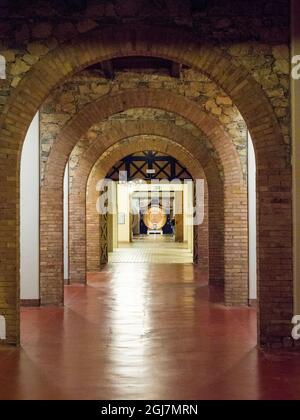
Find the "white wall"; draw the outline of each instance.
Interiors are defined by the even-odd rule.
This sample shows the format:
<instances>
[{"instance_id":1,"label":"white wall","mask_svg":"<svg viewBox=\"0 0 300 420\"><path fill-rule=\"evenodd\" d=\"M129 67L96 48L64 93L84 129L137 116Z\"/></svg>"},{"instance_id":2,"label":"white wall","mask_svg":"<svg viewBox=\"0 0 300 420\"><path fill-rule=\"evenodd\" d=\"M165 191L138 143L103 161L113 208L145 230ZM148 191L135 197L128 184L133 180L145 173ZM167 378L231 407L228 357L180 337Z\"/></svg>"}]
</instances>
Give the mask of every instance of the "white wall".
<instances>
[{"instance_id":1,"label":"white wall","mask_svg":"<svg viewBox=\"0 0 300 420\"><path fill-rule=\"evenodd\" d=\"M67 164L66 167L64 177L64 280L69 280L69 228L68 230L69 224L69 164Z\"/></svg>"},{"instance_id":2,"label":"white wall","mask_svg":"<svg viewBox=\"0 0 300 420\"><path fill-rule=\"evenodd\" d=\"M121 213L125 214L125 224L118 224L118 239L119 243L130 243L130 204L129 200L130 200L128 184L118 184L118 214L122 214Z\"/></svg>"},{"instance_id":3,"label":"white wall","mask_svg":"<svg viewBox=\"0 0 300 420\"><path fill-rule=\"evenodd\" d=\"M0 340L5 340L6 338L6 321L4 317L5 316L0 316Z\"/></svg>"},{"instance_id":4,"label":"white wall","mask_svg":"<svg viewBox=\"0 0 300 420\"><path fill-rule=\"evenodd\" d=\"M184 242L188 242L189 238L188 221L189 215L187 210L188 202L188 185L186 184L184 184L183 189L183 208L184 226Z\"/></svg>"},{"instance_id":5,"label":"white wall","mask_svg":"<svg viewBox=\"0 0 300 420\"><path fill-rule=\"evenodd\" d=\"M0 78L1 80L5 80L6 78L6 60L4 56L0 55Z\"/></svg>"},{"instance_id":6,"label":"white wall","mask_svg":"<svg viewBox=\"0 0 300 420\"><path fill-rule=\"evenodd\" d=\"M20 287L21 299L32 300L39 299L39 190L40 170L39 155L40 157L39 144L39 116L37 113L28 130L24 143L21 160L20 185L20 251L21 255L20 268Z\"/></svg>"},{"instance_id":7,"label":"white wall","mask_svg":"<svg viewBox=\"0 0 300 420\"><path fill-rule=\"evenodd\" d=\"M193 203L194 193L193 188L193 184L194 183L190 182L184 185L183 211L184 213L184 242L187 242L188 246L188 249L192 252L193 252L194 244L193 245L194 240L193 237L194 233L193 224L193 210L194 212Z\"/></svg>"},{"instance_id":8,"label":"white wall","mask_svg":"<svg viewBox=\"0 0 300 420\"><path fill-rule=\"evenodd\" d=\"M254 149L252 141L250 134L248 134L248 208L249 216L248 214L249 222L249 298L254 301L257 297L257 243L256 234L257 236L256 228L257 224L256 207L256 162Z\"/></svg>"},{"instance_id":9,"label":"white wall","mask_svg":"<svg viewBox=\"0 0 300 420\"><path fill-rule=\"evenodd\" d=\"M118 247L118 206L117 202L118 198L117 196L118 194L117 186L117 182L113 182L112 185L113 208L113 249L119 248Z\"/></svg>"}]
</instances>

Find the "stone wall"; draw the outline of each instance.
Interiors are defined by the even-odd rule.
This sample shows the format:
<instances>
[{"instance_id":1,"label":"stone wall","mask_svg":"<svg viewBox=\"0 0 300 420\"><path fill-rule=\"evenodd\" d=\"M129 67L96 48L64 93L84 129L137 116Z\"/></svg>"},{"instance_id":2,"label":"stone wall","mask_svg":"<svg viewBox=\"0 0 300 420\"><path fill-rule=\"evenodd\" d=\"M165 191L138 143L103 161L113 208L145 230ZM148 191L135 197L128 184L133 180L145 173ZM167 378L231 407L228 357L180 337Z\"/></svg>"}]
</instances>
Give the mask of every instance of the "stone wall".
<instances>
[{"instance_id":1,"label":"stone wall","mask_svg":"<svg viewBox=\"0 0 300 420\"><path fill-rule=\"evenodd\" d=\"M290 144L289 124L290 120L289 109L289 0L276 0L237 1L229 5L220 0L198 2L173 0L151 1L145 0L93 1L81 2L83 6L74 13L75 4L68 7L53 1L37 1L14 8L11 1L1 1L0 12L0 28L1 32L0 53L7 59L7 82L1 83L0 96L0 112L4 106L7 98L23 77L39 59L62 43L78 35L94 29L104 24L134 22L173 26L191 29L203 41L217 45L229 55L235 63L243 65L258 82L264 90L274 108L283 130L286 143ZM206 94L194 82L200 75L195 76L193 71L184 76L183 84L189 82L186 94L204 101ZM216 96L210 100L207 98L205 106L228 125L231 115L223 114L219 106L223 104L222 96L216 103ZM94 82L92 96L101 95L111 90L98 79ZM72 112L73 106L65 102L64 112ZM166 80L157 80L164 83L164 88L171 88ZM68 101L66 96L61 101ZM224 105L228 105L227 98ZM70 16L70 7L73 11Z\"/></svg>"}]
</instances>

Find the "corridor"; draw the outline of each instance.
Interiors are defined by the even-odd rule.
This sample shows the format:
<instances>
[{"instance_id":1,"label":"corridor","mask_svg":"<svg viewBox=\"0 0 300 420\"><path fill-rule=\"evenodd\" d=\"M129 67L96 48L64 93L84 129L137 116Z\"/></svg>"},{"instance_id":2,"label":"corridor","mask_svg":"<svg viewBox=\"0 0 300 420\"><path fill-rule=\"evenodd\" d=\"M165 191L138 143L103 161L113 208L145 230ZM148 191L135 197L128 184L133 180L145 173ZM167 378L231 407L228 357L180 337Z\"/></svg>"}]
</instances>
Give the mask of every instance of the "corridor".
<instances>
[{"instance_id":1,"label":"corridor","mask_svg":"<svg viewBox=\"0 0 300 420\"><path fill-rule=\"evenodd\" d=\"M76 0L0 1L0 399L124 400L163 400L300 399L300 0Z\"/></svg>"},{"instance_id":2,"label":"corridor","mask_svg":"<svg viewBox=\"0 0 300 420\"><path fill-rule=\"evenodd\" d=\"M21 317L22 349L0 349L0 398L38 399L218 399L298 398L300 394L300 369L298 356L291 353L270 355L258 352L256 348L256 313L254 309L225 309L220 299L221 293L217 290L208 288L206 278L190 264L183 265L109 264L101 273L89 275L89 286L69 286L65 288L65 308L54 307L30 309L23 309Z\"/></svg>"}]
</instances>

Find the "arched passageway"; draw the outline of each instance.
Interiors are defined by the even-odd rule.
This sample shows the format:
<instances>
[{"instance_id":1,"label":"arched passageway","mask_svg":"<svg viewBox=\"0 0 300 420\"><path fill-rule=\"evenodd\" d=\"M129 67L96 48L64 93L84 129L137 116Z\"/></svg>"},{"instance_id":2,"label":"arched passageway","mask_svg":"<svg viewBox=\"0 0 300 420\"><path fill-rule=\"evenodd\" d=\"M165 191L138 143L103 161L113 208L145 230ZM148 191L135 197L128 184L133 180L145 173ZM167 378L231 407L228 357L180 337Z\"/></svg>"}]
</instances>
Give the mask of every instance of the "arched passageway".
<instances>
[{"instance_id":1,"label":"arched passageway","mask_svg":"<svg viewBox=\"0 0 300 420\"><path fill-rule=\"evenodd\" d=\"M48 228L56 232L56 240L48 236L46 227L42 231L41 242L41 248L48 251L41 254L41 285L45 303L62 301L62 270L59 277L57 275L62 264L62 253L60 249L62 242L62 181L65 165L69 155L81 136L96 123L118 112L135 107L152 107L175 112L189 120L201 129L214 147L220 165L223 169L225 186L223 191L227 201L226 216L229 234L226 240L228 254L225 275L229 281L224 280L224 249L218 245L222 241L223 229L215 228L211 256L217 263L211 265L210 277L213 282L223 283L227 284L225 292L227 304L246 304L248 300L247 232L247 216L246 187L243 177L241 164L235 148L229 136L217 120L200 111L197 105L191 101L169 92L144 89L142 90L128 90L115 95L109 95L83 108L64 128L53 145L45 170L45 180L42 188L41 203L41 224L47 223ZM209 158L209 153L203 149L203 145L187 132L175 126L168 127L162 125L155 128L155 124L145 122L146 133L159 134L167 133L167 137L170 137L189 149L197 159L204 165ZM120 124L107 130L95 144L91 146L83 160L88 172L91 168L91 159L98 155L100 148L107 147L118 138L128 138L127 128L131 128L132 135L142 134L143 123L128 123L128 126ZM85 258L84 247L77 240L76 258L81 265L80 275L84 277L85 265ZM82 182L80 188L76 188L76 196L79 201L84 199ZM222 213L220 193L214 194L216 202L215 208L219 207ZM51 294L47 296L47 290L52 281ZM80 178L80 182L85 179L86 175ZM83 233L77 237L85 238ZM225 215L216 217L220 220ZM78 215L74 214L77 220ZM235 224L234 229L230 228ZM210 177L215 178L215 174Z\"/></svg>"},{"instance_id":2,"label":"arched passageway","mask_svg":"<svg viewBox=\"0 0 300 420\"><path fill-rule=\"evenodd\" d=\"M116 123L112 124L93 144L82 157L75 172L70 199L70 231L74 230L74 243L70 245L70 252L77 256L74 271L80 274L79 281L85 281L85 234L84 227L78 225L77 220L85 220L85 191L88 177L99 156L107 150L107 154L110 148L122 154L122 150L118 146L132 144L135 148L135 143L140 144L139 137L143 135L157 136L156 143L154 149L159 151L166 143L165 137L171 139L177 152L176 157L183 158L189 168L203 162L204 170L209 176L211 196L211 210L210 217L212 221L210 245L211 249L211 257L214 262L211 266L210 278L212 283L220 282L224 278L224 274L222 238L219 233L223 231L224 218L223 201L223 190L221 177L218 173L218 169L205 146L198 143L197 139L181 128L151 121L138 121L140 122ZM88 236L97 235L98 229L96 228L97 216L95 207L96 193L95 185L96 179L92 177L89 182L88 197L90 214L88 218L90 223L93 213L95 222L88 228ZM88 263L89 270L99 269L99 261ZM97 173L100 168L93 173L98 179L106 175ZM78 265L78 255L83 255L83 264ZM186 150L193 154L187 162L186 156ZM199 174L193 179L203 179L203 174ZM143 147L146 148L146 141L151 139L145 137ZM71 280L76 281L76 277L72 278L72 267L71 269ZM83 243L78 242L78 238L83 238ZM197 153L194 152L197 143ZM110 166L114 163L110 159ZM93 200L89 203L89 196ZM245 289L249 288L246 282Z\"/></svg>"},{"instance_id":3,"label":"arched passageway","mask_svg":"<svg viewBox=\"0 0 300 420\"><path fill-rule=\"evenodd\" d=\"M199 202L199 208L204 209L204 220L194 226L194 256L199 264L199 268L206 272L210 264L208 264L210 248L213 250L213 245L216 240L214 236L214 229L222 230L223 222L222 215L222 211L218 213L218 209L222 198L222 181L215 175L215 185L211 185L212 203L209 210L209 203L207 179L204 170L199 161L194 158L191 153L176 142L162 136L144 135L139 134L119 141L114 144L104 152L94 164L92 169L89 174L89 180L85 184L87 188L86 201L81 199L81 203L77 203L76 208L79 213L76 220L86 220L87 271L100 271L100 267L101 241L99 225L100 221L99 215L96 209L97 202L99 195L98 189L99 181L104 180L112 166L125 155L131 155L145 149L146 146L151 149L174 157L187 168L191 176L190 181L204 181L204 204ZM221 271L223 267L222 263L218 266L219 261L213 259L216 257L213 254L212 259L216 266ZM215 224L209 235L209 219L213 220ZM69 226L76 231L78 227L74 223ZM86 203L86 217L79 216L85 209ZM127 134L130 134L130 125L126 125ZM145 133L147 123L143 128L141 132ZM216 197L218 194L218 206L216 207ZM222 250L222 248L218 242L218 248ZM77 188L74 195L77 198ZM75 210L74 202L71 206ZM220 221L217 219L221 213ZM81 169L80 163L77 170ZM82 177L79 174L78 180ZM208 245L211 241L212 245ZM107 258L103 261L107 262Z\"/></svg>"},{"instance_id":4,"label":"arched passageway","mask_svg":"<svg viewBox=\"0 0 300 420\"><path fill-rule=\"evenodd\" d=\"M4 257L1 261L1 292L2 300L0 311L5 316L7 327L7 342L16 344L19 340L19 311L18 307L19 269L19 230L18 203L20 155L25 134L34 115L53 87L65 80L67 76L91 64L119 56L139 55L161 57L189 65L204 72L222 87L231 97L247 123L255 146L258 171L257 175L258 193L259 286L260 326L260 344L282 343L289 335L289 324L292 314L292 296L282 298L281 290L291 291L293 287L292 280L291 188L291 170L287 148L283 140L283 134L273 109L262 89L242 66L237 66L226 54L211 46L200 45L191 33L163 28L154 32L145 27L130 29L121 26L113 27L83 35L73 41L62 45L34 64L15 89L6 104L1 117L1 134L0 162L1 198L5 205L2 210L3 222L0 234L0 252ZM285 241L274 239L284 237Z\"/></svg>"}]
</instances>

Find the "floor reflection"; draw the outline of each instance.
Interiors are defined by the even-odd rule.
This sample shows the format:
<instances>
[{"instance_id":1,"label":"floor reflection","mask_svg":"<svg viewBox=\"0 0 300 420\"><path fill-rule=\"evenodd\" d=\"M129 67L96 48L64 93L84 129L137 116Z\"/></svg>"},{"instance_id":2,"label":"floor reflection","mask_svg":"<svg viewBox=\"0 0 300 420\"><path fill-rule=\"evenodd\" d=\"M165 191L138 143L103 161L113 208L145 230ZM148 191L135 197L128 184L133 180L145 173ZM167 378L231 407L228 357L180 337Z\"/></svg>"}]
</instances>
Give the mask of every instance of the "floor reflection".
<instances>
[{"instance_id":1,"label":"floor reflection","mask_svg":"<svg viewBox=\"0 0 300 420\"><path fill-rule=\"evenodd\" d=\"M222 293L217 289L208 289L206 276L189 264L166 265L154 264L111 264L100 273L89 274L89 286L69 286L65 288L65 308L22 309L22 349L0 350L0 398L13 398L36 399L40 398L103 399L214 399L300 398L300 370L298 355L277 354L274 358L256 350L256 314L254 309L223 307L221 299Z\"/></svg>"}]
</instances>

